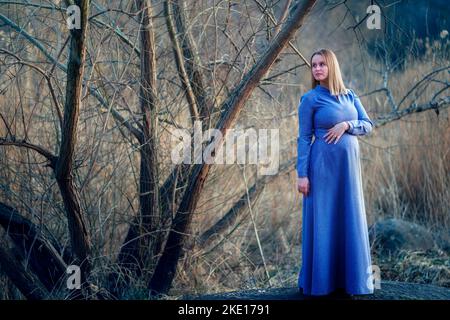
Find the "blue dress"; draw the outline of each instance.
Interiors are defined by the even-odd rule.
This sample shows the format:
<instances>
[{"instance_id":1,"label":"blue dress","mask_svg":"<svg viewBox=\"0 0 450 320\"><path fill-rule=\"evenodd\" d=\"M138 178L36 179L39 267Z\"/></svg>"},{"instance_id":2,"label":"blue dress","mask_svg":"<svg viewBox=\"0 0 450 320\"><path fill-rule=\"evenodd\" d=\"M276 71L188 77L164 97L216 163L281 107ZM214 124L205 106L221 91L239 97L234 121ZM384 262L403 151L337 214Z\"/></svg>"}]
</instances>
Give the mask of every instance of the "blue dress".
<instances>
[{"instance_id":1,"label":"blue dress","mask_svg":"<svg viewBox=\"0 0 450 320\"><path fill-rule=\"evenodd\" d=\"M370 249L362 185L359 144L357 136L369 134L372 130L373 124L356 94L351 90L337 97L332 95L326 87L318 85L301 97L299 108L299 127L297 169L298 177L309 177L310 187L308 196L303 195L302 224L302 262L298 278L298 286L307 295L326 295L342 287L348 294L372 294L373 290ZM348 121L350 126L337 143L327 143L323 137L331 127L342 121Z\"/></svg>"}]
</instances>

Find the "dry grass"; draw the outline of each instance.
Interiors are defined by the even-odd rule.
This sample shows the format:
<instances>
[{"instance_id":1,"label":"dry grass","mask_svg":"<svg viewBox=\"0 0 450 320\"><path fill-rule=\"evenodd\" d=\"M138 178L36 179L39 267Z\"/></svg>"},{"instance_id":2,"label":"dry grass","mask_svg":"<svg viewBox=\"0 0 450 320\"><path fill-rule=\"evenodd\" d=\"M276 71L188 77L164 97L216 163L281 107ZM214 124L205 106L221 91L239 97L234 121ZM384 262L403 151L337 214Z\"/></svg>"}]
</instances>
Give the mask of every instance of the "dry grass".
<instances>
[{"instance_id":1,"label":"dry grass","mask_svg":"<svg viewBox=\"0 0 450 320\"><path fill-rule=\"evenodd\" d=\"M374 261L379 267L384 278L394 281L431 284L450 288L450 256L439 250L417 251L405 251L403 250L395 254L386 256L374 255Z\"/></svg>"}]
</instances>

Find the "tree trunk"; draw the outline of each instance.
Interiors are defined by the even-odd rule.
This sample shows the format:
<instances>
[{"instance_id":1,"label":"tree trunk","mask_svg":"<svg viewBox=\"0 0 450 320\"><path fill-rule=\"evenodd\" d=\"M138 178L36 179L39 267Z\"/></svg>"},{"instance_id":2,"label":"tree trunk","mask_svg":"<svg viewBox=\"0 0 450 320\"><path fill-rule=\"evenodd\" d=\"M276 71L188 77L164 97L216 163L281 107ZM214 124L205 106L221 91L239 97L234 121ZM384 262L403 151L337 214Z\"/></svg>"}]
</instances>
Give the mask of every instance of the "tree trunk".
<instances>
[{"instance_id":1,"label":"tree trunk","mask_svg":"<svg viewBox=\"0 0 450 320\"><path fill-rule=\"evenodd\" d=\"M13 255L10 250L0 245L0 267L14 284L27 299L34 300L41 300L47 297L48 293L44 286L40 282L34 275L24 268L24 267Z\"/></svg>"},{"instance_id":2,"label":"tree trunk","mask_svg":"<svg viewBox=\"0 0 450 320\"><path fill-rule=\"evenodd\" d=\"M58 244L43 229L37 227L29 220L23 217L13 208L0 202L0 223L14 243L20 255L25 263L30 266L33 273L37 275L41 283L45 286L48 291L56 290L57 286L61 284L66 272L67 266L60 254L60 249Z\"/></svg>"},{"instance_id":3,"label":"tree trunk","mask_svg":"<svg viewBox=\"0 0 450 320\"><path fill-rule=\"evenodd\" d=\"M243 193L239 200L235 202L231 209L220 219L213 225L199 236L197 247L204 248L207 246L228 229L230 226L235 225L237 219L244 215L248 211L249 205L253 206L264 189L265 186L281 176L282 175L287 173L293 169L296 162L296 158L292 158L281 165L277 174L278 175L270 175L261 177L247 190Z\"/></svg>"},{"instance_id":4,"label":"tree trunk","mask_svg":"<svg viewBox=\"0 0 450 320\"><path fill-rule=\"evenodd\" d=\"M82 86L85 60L86 50L86 39L89 11L89 0L78 0L74 3L79 6L81 14L81 29L71 29L71 33L67 73L66 96L64 111L64 117L60 150L55 172L57 182L60 188L68 220L68 226L72 249L77 259L77 263L81 270L81 279L84 284L91 270L91 264L89 260L91 249L91 244L84 216L81 210L80 199L73 177L73 172L74 154L77 138L77 127L81 103Z\"/></svg>"},{"instance_id":5,"label":"tree trunk","mask_svg":"<svg viewBox=\"0 0 450 320\"><path fill-rule=\"evenodd\" d=\"M139 197L140 203L140 212L137 218L131 225L124 244L119 255L118 262L122 272L130 271L132 275L138 277L144 274L144 279L148 279L150 274L156 263L160 249L158 245L160 236L160 224L161 220L160 213L158 159L157 154L158 138L157 127L158 129L156 85L156 52L152 16L151 0L140 0L137 5L141 11L140 48L140 68L141 72L140 95L140 104L143 117L143 139L140 154L141 158L140 163Z\"/></svg>"}]
</instances>

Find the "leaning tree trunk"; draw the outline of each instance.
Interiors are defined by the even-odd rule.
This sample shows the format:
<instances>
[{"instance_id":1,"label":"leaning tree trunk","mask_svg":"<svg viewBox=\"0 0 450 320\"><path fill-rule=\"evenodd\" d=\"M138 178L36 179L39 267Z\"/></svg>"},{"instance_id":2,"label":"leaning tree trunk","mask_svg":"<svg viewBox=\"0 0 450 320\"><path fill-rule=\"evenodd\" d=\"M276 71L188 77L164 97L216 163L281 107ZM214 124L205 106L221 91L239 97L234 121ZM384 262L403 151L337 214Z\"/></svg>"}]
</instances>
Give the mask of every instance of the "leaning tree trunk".
<instances>
[{"instance_id":1,"label":"leaning tree trunk","mask_svg":"<svg viewBox=\"0 0 450 320\"><path fill-rule=\"evenodd\" d=\"M169 290L175 274L177 265L182 253L193 212L197 204L210 168L209 164L204 163L195 165L189 180L188 185L176 214L164 251L159 261L156 269L149 284L150 294L167 293ZM301 26L317 0L310 0L301 4L298 2L291 11L292 15L290 19L279 34L274 38L271 45L258 62L248 73L226 101L223 106L224 110L219 122L218 127L224 137L226 129L231 127L248 98L270 68L280 53L287 44L289 40ZM216 150L223 141L219 140L209 142L215 144Z\"/></svg>"},{"instance_id":2,"label":"leaning tree trunk","mask_svg":"<svg viewBox=\"0 0 450 320\"><path fill-rule=\"evenodd\" d=\"M295 164L296 160L295 158L291 158L280 166L277 175L270 175L259 178L251 187L244 191L239 199L233 205L224 216L215 223L208 229L198 236L198 241L193 245L200 249L204 249L217 238L222 238L222 234L229 228L235 225L239 217L242 221L244 214L248 211L249 207L253 207L264 189L266 185L268 185L281 176L291 171Z\"/></svg>"},{"instance_id":3,"label":"leaning tree trunk","mask_svg":"<svg viewBox=\"0 0 450 320\"><path fill-rule=\"evenodd\" d=\"M4 248L1 244L0 246L0 264L1 270L5 272L8 277L25 297L30 300L41 300L47 297L49 293L36 276L24 267L14 256L8 248Z\"/></svg>"},{"instance_id":4,"label":"leaning tree trunk","mask_svg":"<svg viewBox=\"0 0 450 320\"><path fill-rule=\"evenodd\" d=\"M45 228L45 226L38 227L29 220L25 218L15 209L5 204L0 202L0 224L14 243L17 254L25 264L25 267L32 271L49 292L58 290L66 275L67 265L60 253L62 251L58 243ZM70 258L70 253L66 258Z\"/></svg>"},{"instance_id":5,"label":"leaning tree trunk","mask_svg":"<svg viewBox=\"0 0 450 320\"><path fill-rule=\"evenodd\" d=\"M67 69L66 97L65 102L61 144L55 170L55 176L61 192L68 220L68 226L71 242L72 250L76 257L76 263L80 267L82 284L86 285L86 281L91 269L90 257L91 247L90 239L85 220L81 208L79 195L74 180L73 163L74 165L74 154L77 138L77 127L81 103L82 85L86 51L86 39L89 11L89 0L78 0L74 3L79 6L81 15L81 29L72 29L70 32L70 40L69 57Z\"/></svg>"}]
</instances>

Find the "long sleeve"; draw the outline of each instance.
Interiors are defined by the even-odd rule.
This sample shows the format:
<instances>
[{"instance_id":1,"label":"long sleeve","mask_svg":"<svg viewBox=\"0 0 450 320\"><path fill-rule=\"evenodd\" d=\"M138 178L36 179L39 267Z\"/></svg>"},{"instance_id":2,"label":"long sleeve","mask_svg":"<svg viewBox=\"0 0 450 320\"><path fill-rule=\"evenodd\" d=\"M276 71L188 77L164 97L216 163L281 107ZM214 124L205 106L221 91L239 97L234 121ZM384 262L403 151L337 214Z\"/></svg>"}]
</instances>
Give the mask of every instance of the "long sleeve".
<instances>
[{"instance_id":1,"label":"long sleeve","mask_svg":"<svg viewBox=\"0 0 450 320\"><path fill-rule=\"evenodd\" d=\"M354 92L353 90L350 90L352 95L353 95L354 105L357 111L358 115L358 120L353 120L347 121L350 127L347 132L354 135L367 135L372 131L373 127L373 123L368 116L358 96Z\"/></svg>"},{"instance_id":2,"label":"long sleeve","mask_svg":"<svg viewBox=\"0 0 450 320\"><path fill-rule=\"evenodd\" d=\"M299 134L297 140L297 165L296 165L298 177L308 177L310 154L312 137L313 133L313 121L314 111L313 107L314 103L314 95L311 93L301 96L300 103L298 108L299 124Z\"/></svg>"}]
</instances>

